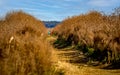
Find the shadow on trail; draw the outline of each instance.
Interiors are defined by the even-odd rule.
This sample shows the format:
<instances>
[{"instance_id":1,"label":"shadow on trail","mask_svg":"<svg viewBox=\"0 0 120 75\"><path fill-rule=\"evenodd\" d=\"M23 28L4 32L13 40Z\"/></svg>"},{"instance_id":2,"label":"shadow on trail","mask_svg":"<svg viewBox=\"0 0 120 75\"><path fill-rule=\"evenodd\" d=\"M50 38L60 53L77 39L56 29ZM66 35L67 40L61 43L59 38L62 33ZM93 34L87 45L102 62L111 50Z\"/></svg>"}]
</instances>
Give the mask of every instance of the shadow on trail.
<instances>
[{"instance_id":1,"label":"shadow on trail","mask_svg":"<svg viewBox=\"0 0 120 75\"><path fill-rule=\"evenodd\" d=\"M67 41L64 39L56 39L58 40L54 41L53 45L56 49L57 47L58 55L62 58L64 59L61 59L61 60L71 63L79 65L85 65L89 66L100 67L102 69L108 69L108 70L112 69L110 70L115 69L120 69L120 62L111 64L106 66L106 64L104 67L104 64L98 61L91 61L91 58L90 58L84 55L86 54L84 53L83 52L79 50L75 50L75 49L70 47L73 47L71 45L71 41Z\"/></svg>"},{"instance_id":2,"label":"shadow on trail","mask_svg":"<svg viewBox=\"0 0 120 75\"><path fill-rule=\"evenodd\" d=\"M65 48L69 46L72 46L72 39L73 35L70 35L67 39L63 38L60 36L55 40L57 41L54 41L53 46L56 48L61 49Z\"/></svg>"},{"instance_id":3,"label":"shadow on trail","mask_svg":"<svg viewBox=\"0 0 120 75\"><path fill-rule=\"evenodd\" d=\"M102 65L97 61L90 62L88 57L85 56L81 51L73 49L74 48L71 48L67 47L69 48L64 48L56 50L58 51L58 55L63 59L60 60L64 61L74 64L76 64L80 66L92 66L97 67L103 69L109 70L120 69L120 62L115 63L110 65L106 65L108 66L102 64Z\"/></svg>"},{"instance_id":4,"label":"shadow on trail","mask_svg":"<svg viewBox=\"0 0 120 75\"><path fill-rule=\"evenodd\" d=\"M112 64L102 68L103 69L109 70L114 69L120 69L120 61L117 62Z\"/></svg>"},{"instance_id":5,"label":"shadow on trail","mask_svg":"<svg viewBox=\"0 0 120 75\"><path fill-rule=\"evenodd\" d=\"M57 41L53 43L54 47L58 49L62 49L67 47L72 45L68 42L62 40L62 41L57 40Z\"/></svg>"},{"instance_id":6,"label":"shadow on trail","mask_svg":"<svg viewBox=\"0 0 120 75\"><path fill-rule=\"evenodd\" d=\"M62 48L64 49L58 49L59 52L60 50L59 56L67 59L68 60L63 60L65 61L76 64L87 64L88 60L88 58L84 56L84 54L80 51L72 49L67 48L69 49L65 48Z\"/></svg>"}]
</instances>

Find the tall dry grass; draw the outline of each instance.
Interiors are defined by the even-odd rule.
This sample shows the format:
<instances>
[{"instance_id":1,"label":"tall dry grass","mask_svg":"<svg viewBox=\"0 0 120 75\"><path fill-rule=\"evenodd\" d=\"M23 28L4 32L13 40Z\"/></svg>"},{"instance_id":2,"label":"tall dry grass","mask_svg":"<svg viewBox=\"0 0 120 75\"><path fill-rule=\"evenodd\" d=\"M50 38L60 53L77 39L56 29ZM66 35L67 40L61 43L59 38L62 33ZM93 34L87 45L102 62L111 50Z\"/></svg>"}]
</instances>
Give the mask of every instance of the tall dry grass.
<instances>
[{"instance_id":1,"label":"tall dry grass","mask_svg":"<svg viewBox=\"0 0 120 75\"><path fill-rule=\"evenodd\" d=\"M17 11L19 12L14 12L8 13L5 17L0 20L0 75L48 75L51 73L52 61L52 49L48 43L44 40L46 33L46 29L42 22L38 20L30 15L21 11Z\"/></svg>"},{"instance_id":2,"label":"tall dry grass","mask_svg":"<svg viewBox=\"0 0 120 75\"><path fill-rule=\"evenodd\" d=\"M66 19L60 24L55 27L53 31L53 33L57 34L58 38L57 41L62 39L62 40L66 41L63 43L69 43L71 45L75 45L84 52L87 56L92 58L94 60L98 60L98 61L110 63L115 62L120 60L120 14L118 12L118 8L115 12L110 15L107 15L97 11L91 11L85 14L82 14L78 16L74 16L70 18ZM116 12L117 10L117 14ZM59 46L58 44L57 46Z\"/></svg>"}]
</instances>

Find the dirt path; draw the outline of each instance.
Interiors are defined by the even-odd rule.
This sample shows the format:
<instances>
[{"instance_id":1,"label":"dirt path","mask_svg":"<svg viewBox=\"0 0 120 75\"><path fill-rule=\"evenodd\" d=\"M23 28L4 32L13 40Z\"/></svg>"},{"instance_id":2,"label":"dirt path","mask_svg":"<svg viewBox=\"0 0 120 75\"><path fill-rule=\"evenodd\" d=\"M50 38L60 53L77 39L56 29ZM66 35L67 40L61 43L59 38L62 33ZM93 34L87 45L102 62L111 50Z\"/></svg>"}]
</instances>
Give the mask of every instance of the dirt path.
<instances>
[{"instance_id":1,"label":"dirt path","mask_svg":"<svg viewBox=\"0 0 120 75\"><path fill-rule=\"evenodd\" d=\"M61 49L55 49L54 47L55 56L56 54L57 61L55 65L56 65L56 70L60 70L64 73L59 75L120 75L120 69L118 70L119 69L112 70L100 69L96 67L87 65L87 61L88 61L86 57L81 53L83 52L80 52L80 51L69 48ZM50 36L49 41L55 39L51 37Z\"/></svg>"},{"instance_id":2,"label":"dirt path","mask_svg":"<svg viewBox=\"0 0 120 75\"><path fill-rule=\"evenodd\" d=\"M120 70L110 70L100 69L96 67L90 66L86 64L87 62L87 60L82 53L76 50L68 49L58 49L60 50L56 50L55 53L57 54L58 60L58 67L57 65L58 68L63 70L65 74L66 75L120 75Z\"/></svg>"}]
</instances>

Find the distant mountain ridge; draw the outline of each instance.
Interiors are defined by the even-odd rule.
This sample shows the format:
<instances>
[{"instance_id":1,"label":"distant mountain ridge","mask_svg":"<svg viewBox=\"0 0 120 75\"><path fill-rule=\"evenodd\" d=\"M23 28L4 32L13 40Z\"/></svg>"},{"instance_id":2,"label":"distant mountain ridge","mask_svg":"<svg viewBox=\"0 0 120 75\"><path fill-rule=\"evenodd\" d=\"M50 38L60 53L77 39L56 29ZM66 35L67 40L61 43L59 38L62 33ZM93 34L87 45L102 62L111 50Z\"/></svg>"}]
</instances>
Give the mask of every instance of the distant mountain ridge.
<instances>
[{"instance_id":1,"label":"distant mountain ridge","mask_svg":"<svg viewBox=\"0 0 120 75\"><path fill-rule=\"evenodd\" d=\"M60 21L43 21L43 22L47 28L52 28L56 26L56 25L60 23Z\"/></svg>"}]
</instances>

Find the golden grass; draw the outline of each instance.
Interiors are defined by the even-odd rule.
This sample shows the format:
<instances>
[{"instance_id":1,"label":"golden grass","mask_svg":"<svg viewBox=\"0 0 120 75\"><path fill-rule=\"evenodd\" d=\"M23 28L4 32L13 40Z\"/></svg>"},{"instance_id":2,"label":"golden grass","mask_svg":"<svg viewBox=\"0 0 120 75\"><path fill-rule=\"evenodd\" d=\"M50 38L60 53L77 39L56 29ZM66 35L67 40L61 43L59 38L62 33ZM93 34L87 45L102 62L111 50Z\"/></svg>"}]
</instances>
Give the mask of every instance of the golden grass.
<instances>
[{"instance_id":1,"label":"golden grass","mask_svg":"<svg viewBox=\"0 0 120 75\"><path fill-rule=\"evenodd\" d=\"M108 15L106 15L96 11L91 11L85 14L82 14L78 16L74 16L70 18L66 19L61 23L54 28L53 33L57 34L58 38L58 41L61 38L72 45L76 45L81 47L80 48L88 54L89 57L90 55L93 59L109 63L118 61L120 58L120 16L119 14L115 15L114 14ZM89 51L92 50L93 52Z\"/></svg>"},{"instance_id":2,"label":"golden grass","mask_svg":"<svg viewBox=\"0 0 120 75\"><path fill-rule=\"evenodd\" d=\"M1 20L0 21L0 75L47 75L51 74L52 62L52 50L51 46L43 39L46 37L46 29L42 22L38 20L30 15L21 11L17 11L19 12L12 12L7 14L6 17Z\"/></svg>"},{"instance_id":3,"label":"golden grass","mask_svg":"<svg viewBox=\"0 0 120 75\"><path fill-rule=\"evenodd\" d=\"M62 73L63 71L63 75L119 75L120 74L119 70L105 70L92 67L84 66L79 66L81 67L77 66L76 66L72 64L65 62L59 62L58 65L57 69L59 69L60 71L60 68Z\"/></svg>"}]
</instances>

